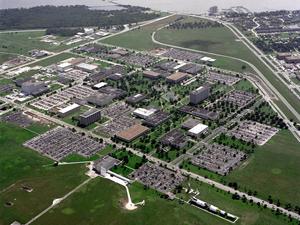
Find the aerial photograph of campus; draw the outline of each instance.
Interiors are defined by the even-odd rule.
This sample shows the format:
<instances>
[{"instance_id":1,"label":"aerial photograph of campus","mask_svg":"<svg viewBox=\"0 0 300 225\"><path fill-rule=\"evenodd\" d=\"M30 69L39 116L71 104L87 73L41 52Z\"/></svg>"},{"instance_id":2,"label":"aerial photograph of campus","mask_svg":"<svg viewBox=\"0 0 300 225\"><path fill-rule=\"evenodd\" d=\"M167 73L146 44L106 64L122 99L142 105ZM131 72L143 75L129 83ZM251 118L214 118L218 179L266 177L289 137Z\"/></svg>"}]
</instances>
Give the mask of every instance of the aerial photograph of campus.
<instances>
[{"instance_id":1,"label":"aerial photograph of campus","mask_svg":"<svg viewBox=\"0 0 300 225\"><path fill-rule=\"evenodd\" d=\"M292 225L300 225L300 0L61 0L0 0L0 225Z\"/></svg>"}]
</instances>

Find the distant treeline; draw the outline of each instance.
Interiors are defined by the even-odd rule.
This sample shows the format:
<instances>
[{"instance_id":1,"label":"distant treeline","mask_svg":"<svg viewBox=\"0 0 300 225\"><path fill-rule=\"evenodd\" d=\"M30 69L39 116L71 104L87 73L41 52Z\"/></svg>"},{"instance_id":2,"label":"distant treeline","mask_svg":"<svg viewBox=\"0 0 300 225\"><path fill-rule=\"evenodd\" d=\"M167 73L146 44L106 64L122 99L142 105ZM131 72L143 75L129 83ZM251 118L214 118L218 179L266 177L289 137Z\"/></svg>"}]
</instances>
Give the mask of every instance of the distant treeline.
<instances>
[{"instance_id":1,"label":"distant treeline","mask_svg":"<svg viewBox=\"0 0 300 225\"><path fill-rule=\"evenodd\" d=\"M46 31L46 35L57 35L67 37L73 36L80 32L84 32L84 29L82 28L48 28Z\"/></svg>"},{"instance_id":2,"label":"distant treeline","mask_svg":"<svg viewBox=\"0 0 300 225\"><path fill-rule=\"evenodd\" d=\"M171 29L199 29L215 27L223 27L223 25L221 23L209 21L202 21L200 22L177 22L170 24L168 28Z\"/></svg>"},{"instance_id":3,"label":"distant treeline","mask_svg":"<svg viewBox=\"0 0 300 225\"><path fill-rule=\"evenodd\" d=\"M149 9L145 8L132 6L123 6L125 9L108 11L102 10L91 10L86 6L43 6L39 7L35 7L27 9L23 8L17 9L6 9L0 10L0 30L13 29L24 29L47 28L70 27L82 27L86 26L107 27L114 25L121 25L135 23L141 21L153 19L159 16L158 14L146 12Z\"/></svg>"}]
</instances>

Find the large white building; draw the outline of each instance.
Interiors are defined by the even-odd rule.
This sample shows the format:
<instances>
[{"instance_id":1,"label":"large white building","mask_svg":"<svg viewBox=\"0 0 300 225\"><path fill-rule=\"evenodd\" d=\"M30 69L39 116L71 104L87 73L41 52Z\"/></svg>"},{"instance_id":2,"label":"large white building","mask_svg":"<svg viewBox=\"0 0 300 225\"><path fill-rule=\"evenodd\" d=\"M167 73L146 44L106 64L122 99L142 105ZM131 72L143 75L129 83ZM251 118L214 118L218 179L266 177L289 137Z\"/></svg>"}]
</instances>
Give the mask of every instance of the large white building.
<instances>
[{"instance_id":1,"label":"large white building","mask_svg":"<svg viewBox=\"0 0 300 225\"><path fill-rule=\"evenodd\" d=\"M144 119L148 117L157 111L156 109L148 109L142 108L138 108L133 112L133 116L134 115L136 116Z\"/></svg>"},{"instance_id":2,"label":"large white building","mask_svg":"<svg viewBox=\"0 0 300 225\"><path fill-rule=\"evenodd\" d=\"M200 123L189 130L188 131L188 135L195 137L197 137L197 138L202 134L206 133L208 130L208 126Z\"/></svg>"}]
</instances>

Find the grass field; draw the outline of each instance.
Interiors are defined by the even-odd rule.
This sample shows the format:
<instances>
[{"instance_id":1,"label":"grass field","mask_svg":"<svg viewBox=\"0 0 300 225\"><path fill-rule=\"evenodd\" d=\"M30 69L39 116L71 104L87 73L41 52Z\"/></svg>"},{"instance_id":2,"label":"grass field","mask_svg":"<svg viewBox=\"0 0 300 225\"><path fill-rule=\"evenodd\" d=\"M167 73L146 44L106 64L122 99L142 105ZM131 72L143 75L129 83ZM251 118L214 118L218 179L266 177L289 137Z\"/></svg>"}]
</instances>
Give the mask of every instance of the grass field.
<instances>
[{"instance_id":1,"label":"grass field","mask_svg":"<svg viewBox=\"0 0 300 225\"><path fill-rule=\"evenodd\" d=\"M76 186L85 179L84 172L84 166L80 165L73 165L61 167L52 167L52 160L43 157L36 152L22 146L23 142L35 136L35 133L42 133L50 128L36 123L32 125L26 130L11 124L2 122L0 125L0 169L1 173L0 180L0 224L9 224L16 220L24 223L48 206L52 203L53 199L61 197ZM23 184L34 189L29 193L22 189ZM14 206L8 207L4 206L6 202L12 202Z\"/></svg>"},{"instance_id":2,"label":"grass field","mask_svg":"<svg viewBox=\"0 0 300 225\"><path fill-rule=\"evenodd\" d=\"M160 46L153 43L151 39L152 32L153 32L158 29L158 28L168 24L170 22L175 20L179 16L172 16L168 18L136 29L129 32L106 39L100 42L102 42L108 44L115 45L123 47L128 48L139 50L146 50L153 49Z\"/></svg>"},{"instance_id":3,"label":"grass field","mask_svg":"<svg viewBox=\"0 0 300 225\"><path fill-rule=\"evenodd\" d=\"M248 190L257 191L258 195L267 199L270 194L275 199L280 199L281 203L290 203L293 205L300 205L300 195L299 191L300 181L300 153L299 144L289 131L284 130L274 137L265 145L256 149L254 154L247 163L231 173L226 179L227 181L236 182L242 187L246 188Z\"/></svg>"},{"instance_id":4,"label":"grass field","mask_svg":"<svg viewBox=\"0 0 300 225\"><path fill-rule=\"evenodd\" d=\"M180 204L177 200L171 201L163 199L154 191L150 189L144 190L143 186L135 183L129 187L134 203L145 199L145 205L134 211L127 211L123 208L123 204L126 200L125 188L102 178L98 178L92 181L59 205L38 219L33 224L39 225L56 224L65 225L74 224L81 225L85 224L94 225L102 224L109 225L113 224L124 225L213 225L218 225L231 224L223 220L186 204ZM193 184L203 193L203 197L213 203L241 217L241 219L235 224L242 225L257 225L268 224L277 225L288 224L287 219L281 216L277 217L272 214L271 211L237 201L233 201L230 195L204 185Z\"/></svg>"},{"instance_id":5,"label":"grass field","mask_svg":"<svg viewBox=\"0 0 300 225\"><path fill-rule=\"evenodd\" d=\"M45 35L45 31L37 31L35 32L4 33L0 34L1 45L0 48L0 52L18 53L19 54L27 55L29 50L36 49L42 49L55 52L57 51L61 51L65 49L71 47L69 46L63 45L59 46L55 46L48 43L42 42L40 40L41 37Z\"/></svg>"},{"instance_id":6,"label":"grass field","mask_svg":"<svg viewBox=\"0 0 300 225\"><path fill-rule=\"evenodd\" d=\"M55 63L65 60L72 57L77 57L76 55L69 53L62 53L55 56L51 57L50 57L46 59L40 61L36 63L30 64L30 66L48 66Z\"/></svg>"},{"instance_id":7,"label":"grass field","mask_svg":"<svg viewBox=\"0 0 300 225\"><path fill-rule=\"evenodd\" d=\"M276 78L274 74L241 42L236 40L236 38L232 32L225 27L220 27L218 28L194 29L175 30L166 28L159 31L156 36L156 39L164 43L203 51L207 51L212 53L221 54L238 58L245 60L251 63L257 67L277 90L278 90L297 111L300 112L300 104L292 104L299 101L296 96L293 95L280 80ZM279 104L279 107L291 118L295 119L291 113L283 104Z\"/></svg>"},{"instance_id":8,"label":"grass field","mask_svg":"<svg viewBox=\"0 0 300 225\"><path fill-rule=\"evenodd\" d=\"M1 64L15 57L14 55L4 53L0 53L0 64Z\"/></svg>"}]
</instances>

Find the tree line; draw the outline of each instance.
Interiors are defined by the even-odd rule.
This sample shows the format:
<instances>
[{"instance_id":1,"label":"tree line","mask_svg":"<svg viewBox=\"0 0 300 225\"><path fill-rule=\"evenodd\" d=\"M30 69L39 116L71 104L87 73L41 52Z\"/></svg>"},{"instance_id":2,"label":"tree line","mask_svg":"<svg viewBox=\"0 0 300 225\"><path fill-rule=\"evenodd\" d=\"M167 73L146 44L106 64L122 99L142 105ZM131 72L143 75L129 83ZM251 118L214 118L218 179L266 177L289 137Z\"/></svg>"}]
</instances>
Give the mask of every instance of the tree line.
<instances>
[{"instance_id":1,"label":"tree line","mask_svg":"<svg viewBox=\"0 0 300 225\"><path fill-rule=\"evenodd\" d=\"M141 21L157 18L159 15L155 13L149 13L146 8L131 6L123 6L124 8L120 10L113 10L109 11L105 10L91 10L86 6L75 5L77 6L42 6L30 8L6 9L0 10L0 30L13 29L29 29L46 28L69 27L81 27L85 26L108 27L115 25L121 25L135 23Z\"/></svg>"}]
</instances>

